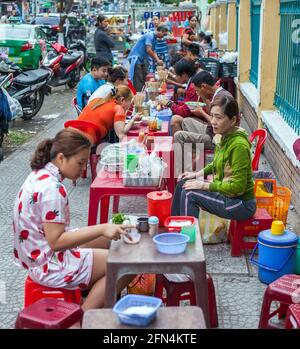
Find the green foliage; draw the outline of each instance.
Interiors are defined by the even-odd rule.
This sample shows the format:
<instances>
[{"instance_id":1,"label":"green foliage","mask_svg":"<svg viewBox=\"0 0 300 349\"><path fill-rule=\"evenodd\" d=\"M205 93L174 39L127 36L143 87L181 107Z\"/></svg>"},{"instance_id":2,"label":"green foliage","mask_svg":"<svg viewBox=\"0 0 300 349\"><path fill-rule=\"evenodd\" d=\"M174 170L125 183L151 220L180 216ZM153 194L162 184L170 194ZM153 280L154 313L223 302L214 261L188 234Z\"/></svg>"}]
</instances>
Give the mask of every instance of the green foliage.
<instances>
[{"instance_id":1,"label":"green foliage","mask_svg":"<svg viewBox=\"0 0 300 349\"><path fill-rule=\"evenodd\" d=\"M122 213L115 213L117 214L113 214L112 217L112 223L117 224L121 224L126 220L126 216Z\"/></svg>"}]
</instances>

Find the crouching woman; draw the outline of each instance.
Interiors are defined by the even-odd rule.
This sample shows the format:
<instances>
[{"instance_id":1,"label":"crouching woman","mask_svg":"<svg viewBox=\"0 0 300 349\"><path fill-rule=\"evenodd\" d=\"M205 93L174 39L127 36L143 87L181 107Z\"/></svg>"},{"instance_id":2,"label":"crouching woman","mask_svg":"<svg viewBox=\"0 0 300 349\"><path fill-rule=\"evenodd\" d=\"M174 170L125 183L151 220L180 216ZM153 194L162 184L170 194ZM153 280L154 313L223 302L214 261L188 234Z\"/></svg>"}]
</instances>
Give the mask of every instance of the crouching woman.
<instances>
[{"instance_id":1,"label":"crouching woman","mask_svg":"<svg viewBox=\"0 0 300 349\"><path fill-rule=\"evenodd\" d=\"M237 126L239 123L239 110L237 102L230 96L221 96L216 98L211 107L212 126L214 134L220 135L220 141L216 144L214 160L202 170L198 172L186 172L181 175L177 184L172 206L172 215L187 215L199 218L199 209L203 209L222 218L238 220L242 220L250 218L256 212L256 202L254 194L254 186L252 170L251 149L251 145L245 131ZM202 176L213 175L213 182L208 182L204 181Z\"/></svg>"}]
</instances>

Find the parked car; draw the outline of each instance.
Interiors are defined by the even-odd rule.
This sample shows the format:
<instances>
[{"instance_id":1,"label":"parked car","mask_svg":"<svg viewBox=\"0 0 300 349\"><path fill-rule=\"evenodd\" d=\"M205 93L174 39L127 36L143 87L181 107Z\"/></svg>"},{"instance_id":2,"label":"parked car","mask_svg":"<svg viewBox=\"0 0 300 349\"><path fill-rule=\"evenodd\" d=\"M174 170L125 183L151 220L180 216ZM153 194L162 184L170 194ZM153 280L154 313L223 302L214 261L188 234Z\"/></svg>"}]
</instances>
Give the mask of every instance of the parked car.
<instances>
[{"instance_id":1,"label":"parked car","mask_svg":"<svg viewBox=\"0 0 300 349\"><path fill-rule=\"evenodd\" d=\"M36 18L32 23L39 26L46 32L48 39L53 41L57 41L58 37L60 20L60 13L50 13L48 14L37 14ZM86 29L84 25L79 21L75 15L68 14L67 18L69 22L69 26L65 22L64 27L65 41L64 43L66 47L69 47L71 43L79 39L84 40L86 36Z\"/></svg>"},{"instance_id":2,"label":"parked car","mask_svg":"<svg viewBox=\"0 0 300 349\"><path fill-rule=\"evenodd\" d=\"M46 34L37 26L26 24L0 24L0 55L7 55L12 62L19 65L23 69L37 69L47 53Z\"/></svg>"}]
</instances>

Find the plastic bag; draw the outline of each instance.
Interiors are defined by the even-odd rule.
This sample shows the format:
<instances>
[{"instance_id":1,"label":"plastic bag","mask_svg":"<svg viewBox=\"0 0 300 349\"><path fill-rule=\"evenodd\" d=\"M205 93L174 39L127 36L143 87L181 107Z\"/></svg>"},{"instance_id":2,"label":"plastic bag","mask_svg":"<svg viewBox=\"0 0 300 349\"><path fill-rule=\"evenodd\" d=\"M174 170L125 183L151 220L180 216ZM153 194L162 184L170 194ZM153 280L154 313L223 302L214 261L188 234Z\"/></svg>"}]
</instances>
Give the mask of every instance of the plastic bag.
<instances>
[{"instance_id":1,"label":"plastic bag","mask_svg":"<svg viewBox=\"0 0 300 349\"><path fill-rule=\"evenodd\" d=\"M23 116L23 110L21 105L19 101L16 99L10 96L8 92L3 88L1 88L3 92L7 98L8 103L11 111L11 120L18 118Z\"/></svg>"},{"instance_id":2,"label":"plastic bag","mask_svg":"<svg viewBox=\"0 0 300 349\"><path fill-rule=\"evenodd\" d=\"M127 289L129 294L137 294L153 296L155 288L156 275L154 274L141 274L136 276L134 280L128 285Z\"/></svg>"},{"instance_id":3,"label":"plastic bag","mask_svg":"<svg viewBox=\"0 0 300 349\"><path fill-rule=\"evenodd\" d=\"M201 233L202 239L203 244L215 244L219 243L226 242L229 229L230 220L224 219L203 210L201 210L199 217L199 228Z\"/></svg>"}]
</instances>

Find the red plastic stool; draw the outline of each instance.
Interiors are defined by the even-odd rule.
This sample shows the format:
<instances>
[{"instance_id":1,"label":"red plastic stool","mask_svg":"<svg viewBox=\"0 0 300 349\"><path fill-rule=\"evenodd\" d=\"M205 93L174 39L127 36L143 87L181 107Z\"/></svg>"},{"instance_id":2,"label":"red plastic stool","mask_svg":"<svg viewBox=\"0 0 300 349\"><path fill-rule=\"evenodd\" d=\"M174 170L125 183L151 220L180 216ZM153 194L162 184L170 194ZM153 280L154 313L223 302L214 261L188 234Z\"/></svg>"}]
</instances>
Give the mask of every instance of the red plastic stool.
<instances>
[{"instance_id":1,"label":"red plastic stool","mask_svg":"<svg viewBox=\"0 0 300 349\"><path fill-rule=\"evenodd\" d=\"M41 299L27 307L22 310L18 315L15 325L15 329L66 329L72 326L77 322L82 320L83 312L80 305L72 303L67 303L67 302L52 298L48 298L46 299Z\"/></svg>"},{"instance_id":2,"label":"red plastic stool","mask_svg":"<svg viewBox=\"0 0 300 349\"><path fill-rule=\"evenodd\" d=\"M269 323L269 320L278 314L278 318L280 319L284 318L288 310L288 306L294 303L299 302L300 294L300 275L290 274L289 275L285 275L268 285L264 295L263 302L261 310L259 326L260 329L273 329L282 328L277 325ZM280 302L279 308L278 306L276 310L271 311L271 304L275 301Z\"/></svg>"},{"instance_id":3,"label":"red plastic stool","mask_svg":"<svg viewBox=\"0 0 300 349\"><path fill-rule=\"evenodd\" d=\"M25 297L24 308L34 303L40 299L45 298L53 298L62 299L67 302L74 303L79 305L82 303L82 299L81 292L79 288L74 290L69 290L61 288L52 288L41 285L35 282L28 276L25 282L25 289L24 293Z\"/></svg>"},{"instance_id":4,"label":"red plastic stool","mask_svg":"<svg viewBox=\"0 0 300 349\"><path fill-rule=\"evenodd\" d=\"M257 242L251 241L244 241L244 237L257 237L260 232L267 229L270 229L272 222L272 218L266 209L258 208L254 216L246 220L237 221L235 220L231 220L230 225L228 237L231 243L231 254L233 257L237 256L241 256L243 250L253 250Z\"/></svg>"},{"instance_id":5,"label":"red plastic stool","mask_svg":"<svg viewBox=\"0 0 300 349\"><path fill-rule=\"evenodd\" d=\"M300 329L300 304L293 304L289 306L288 311L286 317L285 328L288 329Z\"/></svg>"},{"instance_id":6,"label":"red plastic stool","mask_svg":"<svg viewBox=\"0 0 300 349\"><path fill-rule=\"evenodd\" d=\"M179 306L181 300L189 300L191 305L196 305L196 299L195 294L194 285L188 275L182 274L159 274L156 278L155 292L155 296L162 299L166 306ZM215 293L215 290L212 277L207 273L208 295L209 316L210 322L210 327L214 328L218 326L218 318ZM163 289L167 290L166 291L166 297L163 297Z\"/></svg>"}]
</instances>

